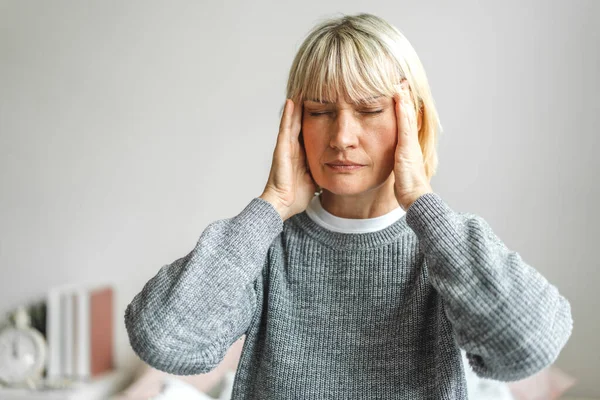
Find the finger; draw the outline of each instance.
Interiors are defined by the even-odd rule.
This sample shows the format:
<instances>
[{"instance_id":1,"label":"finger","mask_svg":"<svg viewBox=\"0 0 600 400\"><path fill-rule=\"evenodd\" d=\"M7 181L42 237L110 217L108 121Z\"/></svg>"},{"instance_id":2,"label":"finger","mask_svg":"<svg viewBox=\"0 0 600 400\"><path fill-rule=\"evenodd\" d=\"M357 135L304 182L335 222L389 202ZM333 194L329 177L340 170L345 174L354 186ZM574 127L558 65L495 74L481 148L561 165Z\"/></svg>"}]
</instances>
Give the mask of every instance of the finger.
<instances>
[{"instance_id":1,"label":"finger","mask_svg":"<svg viewBox=\"0 0 600 400\"><path fill-rule=\"evenodd\" d=\"M402 144L408 144L414 141L415 137L414 116L413 117L414 111L410 105L410 100L407 92L407 88L398 85L398 89L394 96L396 110L398 137Z\"/></svg>"},{"instance_id":2,"label":"finger","mask_svg":"<svg viewBox=\"0 0 600 400\"><path fill-rule=\"evenodd\" d=\"M291 125L292 133L292 139L297 140L298 140L301 129L303 109L303 106L301 102L298 102L298 104L294 103L294 107L292 121L292 127Z\"/></svg>"},{"instance_id":3,"label":"finger","mask_svg":"<svg viewBox=\"0 0 600 400\"><path fill-rule=\"evenodd\" d=\"M288 105L285 117L282 122L283 126L284 135L288 141L293 140L298 140L301 124L301 107L297 104L291 99L287 99Z\"/></svg>"},{"instance_id":4,"label":"finger","mask_svg":"<svg viewBox=\"0 0 600 400\"><path fill-rule=\"evenodd\" d=\"M281 121L280 130L277 141L279 146L285 154L289 154L292 135L291 132L291 128L293 120L293 116L295 105L291 99L286 99L286 106L284 109L284 114ZM288 158L288 155L284 156Z\"/></svg>"},{"instance_id":5,"label":"finger","mask_svg":"<svg viewBox=\"0 0 600 400\"><path fill-rule=\"evenodd\" d=\"M291 107L291 101L290 99L286 99L283 110L283 113L280 121L279 130L280 133L284 131L284 130L288 124L287 120L289 112L289 108Z\"/></svg>"},{"instance_id":6,"label":"finger","mask_svg":"<svg viewBox=\"0 0 600 400\"><path fill-rule=\"evenodd\" d=\"M405 111L403 105L403 95L401 86L397 84L396 91L393 97L395 104L395 109L398 137L406 130Z\"/></svg>"}]
</instances>

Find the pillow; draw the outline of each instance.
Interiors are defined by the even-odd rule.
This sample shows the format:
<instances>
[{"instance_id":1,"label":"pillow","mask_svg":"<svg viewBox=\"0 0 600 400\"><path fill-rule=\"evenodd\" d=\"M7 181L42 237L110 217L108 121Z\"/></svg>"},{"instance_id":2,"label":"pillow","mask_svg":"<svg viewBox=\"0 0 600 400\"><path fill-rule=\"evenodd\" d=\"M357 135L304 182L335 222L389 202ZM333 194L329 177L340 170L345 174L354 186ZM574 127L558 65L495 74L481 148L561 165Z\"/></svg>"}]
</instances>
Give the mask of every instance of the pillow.
<instances>
[{"instance_id":1,"label":"pillow","mask_svg":"<svg viewBox=\"0 0 600 400\"><path fill-rule=\"evenodd\" d=\"M141 399L146 400L150 397L159 395L164 386L165 378L171 377L175 378L192 386L201 393L208 393L222 382L227 373L236 371L245 339L244 335L232 344L221 363L210 372L202 374L186 376L179 376L160 371L142 362L140 367L137 372L133 382L124 390L110 400L136 400Z\"/></svg>"},{"instance_id":2,"label":"pillow","mask_svg":"<svg viewBox=\"0 0 600 400\"><path fill-rule=\"evenodd\" d=\"M214 400L214 398L201 392L192 385L185 382L177 378L169 376L163 377L163 386L160 393L156 396L149 399L152 400Z\"/></svg>"},{"instance_id":3,"label":"pillow","mask_svg":"<svg viewBox=\"0 0 600 400\"><path fill-rule=\"evenodd\" d=\"M567 374L564 371L552 365L532 376L520 381L510 382L507 384L516 400L536 400L540 399L549 400L559 399L564 392L575 384L576 379Z\"/></svg>"}]
</instances>

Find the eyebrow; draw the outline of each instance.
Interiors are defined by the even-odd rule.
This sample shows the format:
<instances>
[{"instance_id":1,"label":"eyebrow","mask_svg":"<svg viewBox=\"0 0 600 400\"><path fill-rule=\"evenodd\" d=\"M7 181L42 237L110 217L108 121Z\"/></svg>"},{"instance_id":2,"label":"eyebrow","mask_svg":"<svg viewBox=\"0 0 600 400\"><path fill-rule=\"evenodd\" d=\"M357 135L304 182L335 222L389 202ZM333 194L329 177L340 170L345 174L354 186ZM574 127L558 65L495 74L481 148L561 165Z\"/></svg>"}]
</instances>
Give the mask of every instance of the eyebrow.
<instances>
[{"instance_id":1,"label":"eyebrow","mask_svg":"<svg viewBox=\"0 0 600 400\"><path fill-rule=\"evenodd\" d=\"M367 103L379 98L383 97L381 96L374 96L364 99L360 100L358 103L354 103L354 104ZM324 104L332 104L332 102L326 101L319 102L319 100L317 99L307 99L304 101L309 101Z\"/></svg>"}]
</instances>

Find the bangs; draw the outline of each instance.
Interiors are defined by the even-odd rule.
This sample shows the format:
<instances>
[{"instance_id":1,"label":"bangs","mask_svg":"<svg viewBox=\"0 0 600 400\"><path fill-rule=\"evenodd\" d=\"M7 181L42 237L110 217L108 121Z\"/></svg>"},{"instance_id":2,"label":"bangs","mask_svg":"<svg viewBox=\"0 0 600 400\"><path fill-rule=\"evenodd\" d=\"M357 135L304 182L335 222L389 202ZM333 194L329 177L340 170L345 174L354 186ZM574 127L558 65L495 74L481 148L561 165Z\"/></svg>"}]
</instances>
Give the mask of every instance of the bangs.
<instances>
[{"instance_id":1,"label":"bangs","mask_svg":"<svg viewBox=\"0 0 600 400\"><path fill-rule=\"evenodd\" d=\"M336 102L341 98L350 103L359 104L368 104L373 97L380 96L393 96L395 85L400 83L402 76L394 59L376 39L360 31L352 31L340 29L318 35L309 43L303 58L299 61L296 79L301 83L299 97L301 101L308 100L323 102Z\"/></svg>"}]
</instances>

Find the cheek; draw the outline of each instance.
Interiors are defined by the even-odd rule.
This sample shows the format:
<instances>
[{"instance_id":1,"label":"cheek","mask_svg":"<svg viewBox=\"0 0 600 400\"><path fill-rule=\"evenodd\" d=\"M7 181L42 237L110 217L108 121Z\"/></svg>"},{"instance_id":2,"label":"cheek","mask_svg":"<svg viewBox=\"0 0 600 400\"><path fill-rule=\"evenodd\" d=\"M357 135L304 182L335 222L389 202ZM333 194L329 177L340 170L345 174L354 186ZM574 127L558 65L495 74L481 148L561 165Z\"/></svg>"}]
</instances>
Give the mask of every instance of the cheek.
<instances>
[{"instance_id":1,"label":"cheek","mask_svg":"<svg viewBox=\"0 0 600 400\"><path fill-rule=\"evenodd\" d=\"M302 129L302 133L306 158L310 168L311 164L314 167L316 164L322 150L323 144L319 142L319 138L323 136L318 134L318 130L315 129L308 124L303 124Z\"/></svg>"},{"instance_id":2,"label":"cheek","mask_svg":"<svg viewBox=\"0 0 600 400\"><path fill-rule=\"evenodd\" d=\"M377 147L371 149L371 153L377 160L378 164L383 170L387 171L393 167L398 140L398 136L395 121L390 121L386 121L378 127L378 139L373 145Z\"/></svg>"},{"instance_id":3,"label":"cheek","mask_svg":"<svg viewBox=\"0 0 600 400\"><path fill-rule=\"evenodd\" d=\"M308 122L303 122L302 127L302 132L305 149L313 154L321 147L323 146L324 140L326 140L326 136L323 133L323 128L319 126L319 124L312 121Z\"/></svg>"},{"instance_id":4,"label":"cheek","mask_svg":"<svg viewBox=\"0 0 600 400\"><path fill-rule=\"evenodd\" d=\"M385 131L388 136L397 136L397 123L395 114L393 112L389 113L388 113L386 118L382 122L382 130Z\"/></svg>"},{"instance_id":5,"label":"cheek","mask_svg":"<svg viewBox=\"0 0 600 400\"><path fill-rule=\"evenodd\" d=\"M396 122L394 118L389 117L379 121L376 127L373 127L373 131L378 132L378 142L380 146L384 148L395 147L397 143L398 139L397 127Z\"/></svg>"}]
</instances>

